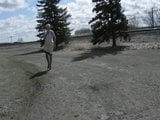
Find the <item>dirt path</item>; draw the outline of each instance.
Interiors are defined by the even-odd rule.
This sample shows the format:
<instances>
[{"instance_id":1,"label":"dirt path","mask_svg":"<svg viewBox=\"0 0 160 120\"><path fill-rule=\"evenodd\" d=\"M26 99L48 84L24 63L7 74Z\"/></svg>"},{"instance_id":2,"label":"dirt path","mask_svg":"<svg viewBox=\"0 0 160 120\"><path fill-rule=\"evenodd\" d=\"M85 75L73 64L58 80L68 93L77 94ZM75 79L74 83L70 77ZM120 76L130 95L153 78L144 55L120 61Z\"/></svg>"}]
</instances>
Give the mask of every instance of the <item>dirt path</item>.
<instances>
[{"instance_id":1,"label":"dirt path","mask_svg":"<svg viewBox=\"0 0 160 120\"><path fill-rule=\"evenodd\" d=\"M59 52L55 52L53 55L53 68L50 72L45 72L46 67L43 53L32 51L38 51L37 46L26 46L24 47L16 47L9 49L1 48L0 59L0 103L0 119L3 120L77 120L158 120L160 117L159 113L160 111L160 80L159 82L160 74L160 50L134 50L109 52L103 49L96 51L73 51L63 50Z\"/></svg>"}]
</instances>

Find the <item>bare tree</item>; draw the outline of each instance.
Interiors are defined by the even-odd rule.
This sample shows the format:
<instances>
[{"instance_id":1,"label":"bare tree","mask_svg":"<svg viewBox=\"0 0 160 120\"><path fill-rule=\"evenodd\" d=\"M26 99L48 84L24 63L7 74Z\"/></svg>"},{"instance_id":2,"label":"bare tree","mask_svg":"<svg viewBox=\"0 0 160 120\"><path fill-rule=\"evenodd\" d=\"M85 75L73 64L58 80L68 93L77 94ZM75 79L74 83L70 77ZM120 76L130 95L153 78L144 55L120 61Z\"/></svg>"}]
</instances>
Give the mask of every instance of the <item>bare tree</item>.
<instances>
[{"instance_id":1,"label":"bare tree","mask_svg":"<svg viewBox=\"0 0 160 120\"><path fill-rule=\"evenodd\" d=\"M139 22L136 16L133 16L129 18L128 21L129 27L130 29L134 29L138 27L139 26Z\"/></svg>"},{"instance_id":2,"label":"bare tree","mask_svg":"<svg viewBox=\"0 0 160 120\"><path fill-rule=\"evenodd\" d=\"M160 25L160 9L157 9L157 11L156 9L154 13L156 14L154 14L155 18L155 25L158 26Z\"/></svg>"},{"instance_id":3,"label":"bare tree","mask_svg":"<svg viewBox=\"0 0 160 120\"><path fill-rule=\"evenodd\" d=\"M146 24L151 27L153 27L159 25L160 25L160 11L156 8L154 7L153 6L149 12L148 11L145 18L143 19Z\"/></svg>"}]
</instances>

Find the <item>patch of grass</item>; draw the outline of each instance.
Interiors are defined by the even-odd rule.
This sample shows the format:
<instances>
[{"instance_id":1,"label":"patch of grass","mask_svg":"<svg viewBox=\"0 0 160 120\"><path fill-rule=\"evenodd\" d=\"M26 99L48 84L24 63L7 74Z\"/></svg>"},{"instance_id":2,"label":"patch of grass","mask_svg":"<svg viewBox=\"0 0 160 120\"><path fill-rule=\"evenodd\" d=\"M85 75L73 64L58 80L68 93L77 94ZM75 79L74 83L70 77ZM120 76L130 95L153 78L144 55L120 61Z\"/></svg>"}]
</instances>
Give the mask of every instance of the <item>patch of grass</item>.
<instances>
[{"instance_id":1,"label":"patch of grass","mask_svg":"<svg viewBox=\"0 0 160 120\"><path fill-rule=\"evenodd\" d=\"M82 51L91 49L92 45L91 47L91 44L87 43L78 43L71 45L72 50L78 51Z\"/></svg>"},{"instance_id":2,"label":"patch of grass","mask_svg":"<svg viewBox=\"0 0 160 120\"><path fill-rule=\"evenodd\" d=\"M0 118L2 118L8 116L8 114L4 112L0 112Z\"/></svg>"}]
</instances>

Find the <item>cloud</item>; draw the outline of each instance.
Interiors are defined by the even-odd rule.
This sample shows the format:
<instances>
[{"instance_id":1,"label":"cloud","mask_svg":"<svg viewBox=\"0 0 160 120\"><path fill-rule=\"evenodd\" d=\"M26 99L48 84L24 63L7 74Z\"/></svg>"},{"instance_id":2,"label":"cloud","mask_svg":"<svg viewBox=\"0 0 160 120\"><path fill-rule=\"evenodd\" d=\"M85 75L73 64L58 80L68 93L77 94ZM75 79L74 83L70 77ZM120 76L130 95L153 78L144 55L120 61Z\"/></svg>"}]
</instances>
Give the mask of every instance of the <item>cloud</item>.
<instances>
[{"instance_id":1,"label":"cloud","mask_svg":"<svg viewBox=\"0 0 160 120\"><path fill-rule=\"evenodd\" d=\"M17 41L18 38L23 38L25 42L26 41L33 41L39 39L36 36L37 32L35 28L37 23L35 19L27 18L27 17L23 15L18 15L20 16L11 17L6 19L0 20L0 33L1 39L0 37L0 42L9 42L10 40L10 36L14 36L13 39L13 41Z\"/></svg>"},{"instance_id":2,"label":"cloud","mask_svg":"<svg viewBox=\"0 0 160 120\"><path fill-rule=\"evenodd\" d=\"M142 15L142 16L153 7L155 7L159 8L160 5L160 1L158 0L122 0L121 3L122 3L122 7L124 8L126 16L127 15L135 15L139 14L137 15Z\"/></svg>"},{"instance_id":3,"label":"cloud","mask_svg":"<svg viewBox=\"0 0 160 120\"><path fill-rule=\"evenodd\" d=\"M71 25L69 26L75 30L82 28L90 27L90 25L88 23L95 14L91 12L94 6L94 3L93 5L92 0L75 0L65 4L60 5L63 7L67 7L68 12L72 15L72 18L70 19ZM146 11L150 10L151 7L156 6L154 7L159 7L160 5L160 1L158 0L121 0L122 6L122 7L125 11L125 15L129 16L134 15L138 15L142 16L145 15Z\"/></svg>"},{"instance_id":4,"label":"cloud","mask_svg":"<svg viewBox=\"0 0 160 120\"><path fill-rule=\"evenodd\" d=\"M68 13L70 13L72 16L70 20L69 20L71 24L70 25L71 28L75 30L73 32L78 29L85 28L89 27L89 24L88 23L93 16L94 14L92 13L93 3L92 5L92 0L77 0L73 1L64 5L64 4L60 6L63 7L67 7Z\"/></svg>"},{"instance_id":5,"label":"cloud","mask_svg":"<svg viewBox=\"0 0 160 120\"><path fill-rule=\"evenodd\" d=\"M20 8L24 8L28 6L28 4L24 1L26 0L1 0L0 3L0 12L7 11L13 11Z\"/></svg>"}]
</instances>

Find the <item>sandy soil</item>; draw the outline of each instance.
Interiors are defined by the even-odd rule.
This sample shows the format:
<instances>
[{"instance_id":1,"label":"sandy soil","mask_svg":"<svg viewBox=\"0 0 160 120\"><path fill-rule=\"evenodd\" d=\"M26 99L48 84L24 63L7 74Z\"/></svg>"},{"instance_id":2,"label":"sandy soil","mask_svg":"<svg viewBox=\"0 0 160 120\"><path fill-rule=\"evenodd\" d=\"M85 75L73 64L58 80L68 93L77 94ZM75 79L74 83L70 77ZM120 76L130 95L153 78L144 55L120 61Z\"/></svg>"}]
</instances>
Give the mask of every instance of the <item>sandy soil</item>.
<instances>
[{"instance_id":1,"label":"sandy soil","mask_svg":"<svg viewBox=\"0 0 160 120\"><path fill-rule=\"evenodd\" d=\"M0 47L0 120L159 120L160 116L160 61L160 49L144 49L132 50L125 47L120 47L116 50L112 51L110 48L98 47L89 50L85 48L83 49L73 49L67 48L53 53L53 63L52 70L46 73L46 62L44 56L44 54L39 51L39 45L20 45L16 46Z\"/></svg>"}]
</instances>

